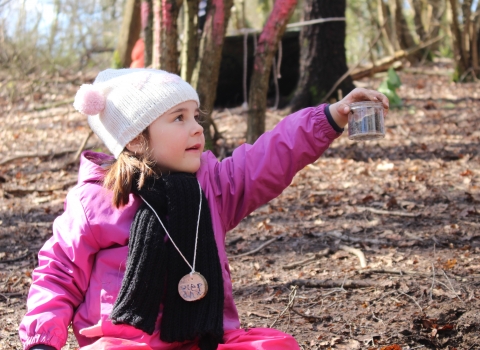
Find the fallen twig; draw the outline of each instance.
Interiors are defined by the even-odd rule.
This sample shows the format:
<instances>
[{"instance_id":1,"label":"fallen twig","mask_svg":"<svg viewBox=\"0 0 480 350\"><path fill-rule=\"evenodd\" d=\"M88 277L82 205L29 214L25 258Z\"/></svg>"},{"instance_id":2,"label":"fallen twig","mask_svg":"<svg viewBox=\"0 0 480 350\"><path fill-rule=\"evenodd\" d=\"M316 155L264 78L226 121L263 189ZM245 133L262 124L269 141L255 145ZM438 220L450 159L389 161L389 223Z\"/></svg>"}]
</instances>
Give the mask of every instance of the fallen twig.
<instances>
[{"instance_id":1,"label":"fallen twig","mask_svg":"<svg viewBox=\"0 0 480 350\"><path fill-rule=\"evenodd\" d=\"M296 268L296 267L304 265L314 261L320 258L321 257L326 256L329 252L329 248L327 248L313 255L313 256L298 262L296 262L283 266L283 269L286 270L290 270Z\"/></svg>"},{"instance_id":2,"label":"fallen twig","mask_svg":"<svg viewBox=\"0 0 480 350\"><path fill-rule=\"evenodd\" d=\"M433 262L432 263L432 284L430 290L430 300L433 300L432 293L433 295L433 290L435 283L435 270Z\"/></svg>"},{"instance_id":3,"label":"fallen twig","mask_svg":"<svg viewBox=\"0 0 480 350\"><path fill-rule=\"evenodd\" d=\"M62 151L54 152L34 153L17 155L7 158L1 161L0 160L0 165L3 165L18 159L31 158L56 157L75 152L78 150L76 149L67 149Z\"/></svg>"},{"instance_id":4,"label":"fallen twig","mask_svg":"<svg viewBox=\"0 0 480 350\"><path fill-rule=\"evenodd\" d=\"M287 284L290 285L303 286L307 288L335 288L339 287L348 288L353 288L351 289L357 288L378 287L379 285L377 282L369 280L293 280Z\"/></svg>"},{"instance_id":5,"label":"fallen twig","mask_svg":"<svg viewBox=\"0 0 480 350\"><path fill-rule=\"evenodd\" d=\"M357 271L361 274L372 274L376 273L380 274L381 273L388 274L409 275L413 275L427 277L431 276L428 274L415 271L407 270L400 270L380 269L375 269L371 270L365 270Z\"/></svg>"},{"instance_id":6,"label":"fallen twig","mask_svg":"<svg viewBox=\"0 0 480 350\"><path fill-rule=\"evenodd\" d=\"M271 329L276 323L281 316L289 309L293 308L294 302L295 304L295 299L297 291L298 286L292 286L291 289L291 291L289 295L289 301L287 305L283 311L281 312L270 326Z\"/></svg>"},{"instance_id":7,"label":"fallen twig","mask_svg":"<svg viewBox=\"0 0 480 350\"><path fill-rule=\"evenodd\" d=\"M291 310L296 314L303 317L309 319L313 319L322 320L326 317L321 317L312 315L308 315L301 313L298 311L293 307L291 307Z\"/></svg>"},{"instance_id":8,"label":"fallen twig","mask_svg":"<svg viewBox=\"0 0 480 350\"><path fill-rule=\"evenodd\" d=\"M62 101L58 101L51 104L38 107L36 107L32 110L36 111L40 111L45 110L52 108L58 107L63 105L70 104L74 102L74 100L73 98Z\"/></svg>"},{"instance_id":9,"label":"fallen twig","mask_svg":"<svg viewBox=\"0 0 480 350\"><path fill-rule=\"evenodd\" d=\"M393 56L389 56L382 59L372 64L365 68L356 71L352 71L350 75L351 75L352 80L356 80L373 75L373 74L388 70L393 63L409 56L417 52L422 49L427 47L435 43L444 38L444 36L439 36L422 43L421 43L415 47L405 50L400 50L395 52Z\"/></svg>"},{"instance_id":10,"label":"fallen twig","mask_svg":"<svg viewBox=\"0 0 480 350\"><path fill-rule=\"evenodd\" d=\"M371 239L367 238L363 238L348 236L343 234L339 231L335 230L336 231L332 231L323 233L311 233L313 236L318 237L322 237L326 235L346 241L355 242L355 243L362 242L360 243L379 244L390 244L390 242L386 240Z\"/></svg>"},{"instance_id":11,"label":"fallen twig","mask_svg":"<svg viewBox=\"0 0 480 350\"><path fill-rule=\"evenodd\" d=\"M360 249L354 248L344 245L339 245L339 249L341 249L357 256L360 262L361 269L367 267L367 264L366 259L364 254Z\"/></svg>"},{"instance_id":12,"label":"fallen twig","mask_svg":"<svg viewBox=\"0 0 480 350\"><path fill-rule=\"evenodd\" d=\"M450 280L450 279L446 273L445 270L442 270L442 271L450 286L451 290L459 300L463 303L464 303L464 301L460 299L460 298L454 288Z\"/></svg>"},{"instance_id":13,"label":"fallen twig","mask_svg":"<svg viewBox=\"0 0 480 350\"><path fill-rule=\"evenodd\" d=\"M0 297L1 295L7 302L11 299L9 298L24 296L24 293L20 293L16 292L18 293L0 293Z\"/></svg>"},{"instance_id":14,"label":"fallen twig","mask_svg":"<svg viewBox=\"0 0 480 350\"><path fill-rule=\"evenodd\" d=\"M230 246L235 244L243 240L243 237L239 236L235 238L234 238L226 243L227 246Z\"/></svg>"},{"instance_id":15,"label":"fallen twig","mask_svg":"<svg viewBox=\"0 0 480 350\"><path fill-rule=\"evenodd\" d=\"M64 189L65 187L69 187L77 184L78 180L76 178L75 180L71 180L45 189L31 188L4 188L3 190L7 193L15 196L16 195L26 195L35 192L50 192Z\"/></svg>"},{"instance_id":16,"label":"fallen twig","mask_svg":"<svg viewBox=\"0 0 480 350\"><path fill-rule=\"evenodd\" d=\"M248 311L247 314L247 316L253 315L263 318L270 318L271 316L272 315L267 315L254 311Z\"/></svg>"},{"instance_id":17,"label":"fallen twig","mask_svg":"<svg viewBox=\"0 0 480 350\"><path fill-rule=\"evenodd\" d=\"M399 291L397 291L401 294L406 296L412 300L419 308L422 314L424 313L422 308L414 298L403 292Z\"/></svg>"},{"instance_id":18,"label":"fallen twig","mask_svg":"<svg viewBox=\"0 0 480 350\"><path fill-rule=\"evenodd\" d=\"M355 208L362 210L367 210L371 212L376 214L389 215L397 216L412 217L417 217L421 215L421 213L412 213L400 211L392 211L376 209L368 207L364 207L358 206Z\"/></svg>"},{"instance_id":19,"label":"fallen twig","mask_svg":"<svg viewBox=\"0 0 480 350\"><path fill-rule=\"evenodd\" d=\"M34 252L31 251L27 251L26 253L16 258L12 259L4 260L0 260L0 263L11 263L16 262L22 260L26 258Z\"/></svg>"},{"instance_id":20,"label":"fallen twig","mask_svg":"<svg viewBox=\"0 0 480 350\"><path fill-rule=\"evenodd\" d=\"M261 250L270 244L278 240L282 239L285 235L285 234L278 236L271 239L262 244L254 250L237 255L232 256L232 258L236 258L250 255L255 253Z\"/></svg>"},{"instance_id":21,"label":"fallen twig","mask_svg":"<svg viewBox=\"0 0 480 350\"><path fill-rule=\"evenodd\" d=\"M91 129L86 137L85 137L76 153L70 162L67 163L67 165L73 164L77 162L81 154L85 148L90 137L93 136L93 132Z\"/></svg>"}]
</instances>

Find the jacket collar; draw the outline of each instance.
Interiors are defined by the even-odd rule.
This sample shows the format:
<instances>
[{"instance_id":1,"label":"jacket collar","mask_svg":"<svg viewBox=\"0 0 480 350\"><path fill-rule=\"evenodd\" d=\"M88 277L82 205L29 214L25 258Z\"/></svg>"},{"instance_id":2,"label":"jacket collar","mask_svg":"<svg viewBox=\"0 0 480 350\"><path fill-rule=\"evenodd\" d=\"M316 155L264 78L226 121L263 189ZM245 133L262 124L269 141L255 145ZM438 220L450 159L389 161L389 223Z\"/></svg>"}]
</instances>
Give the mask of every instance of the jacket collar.
<instances>
[{"instance_id":1,"label":"jacket collar","mask_svg":"<svg viewBox=\"0 0 480 350\"><path fill-rule=\"evenodd\" d=\"M80 165L78 179L79 184L90 182L96 182L102 180L105 172L102 165L108 161L113 160L113 157L109 155L103 153L99 153L91 151L86 151L82 153L80 160Z\"/></svg>"}]
</instances>

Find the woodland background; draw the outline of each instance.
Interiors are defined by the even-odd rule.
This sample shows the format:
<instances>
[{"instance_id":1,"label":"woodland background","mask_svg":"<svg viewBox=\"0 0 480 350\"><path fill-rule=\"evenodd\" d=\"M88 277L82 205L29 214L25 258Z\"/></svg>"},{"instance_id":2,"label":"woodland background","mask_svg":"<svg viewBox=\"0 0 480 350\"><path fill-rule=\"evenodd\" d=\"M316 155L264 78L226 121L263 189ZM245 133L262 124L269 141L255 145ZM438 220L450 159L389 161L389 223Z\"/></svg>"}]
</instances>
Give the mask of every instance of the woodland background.
<instances>
[{"instance_id":1,"label":"woodland background","mask_svg":"<svg viewBox=\"0 0 480 350\"><path fill-rule=\"evenodd\" d=\"M442 0L369 0L365 1L285 0L268 1L211 0L207 1L63 0L0 0L0 277L0 349L21 349L16 329L25 311L25 301L38 250L50 236L52 220L62 213L65 194L76 183L79 152L84 149L105 150L89 129L85 119L70 106L81 83L90 83L102 68L130 66L135 43L141 36L146 44L142 52L146 65L179 73L198 90L205 113L205 134L211 149L222 159L244 142L252 142L293 110L340 99L355 86L377 89L388 95L392 108L386 120L387 134L384 140L353 143L343 135L318 161L301 171L282 195L248 216L227 238L235 298L243 327L272 326L293 334L303 349L480 349L479 333L480 235L479 186L480 94L478 90L480 22L478 1ZM64 349L75 349L76 343L72 336ZM236 97L227 103L219 92ZM334 19L313 25L310 21L320 19Z\"/></svg>"}]
</instances>

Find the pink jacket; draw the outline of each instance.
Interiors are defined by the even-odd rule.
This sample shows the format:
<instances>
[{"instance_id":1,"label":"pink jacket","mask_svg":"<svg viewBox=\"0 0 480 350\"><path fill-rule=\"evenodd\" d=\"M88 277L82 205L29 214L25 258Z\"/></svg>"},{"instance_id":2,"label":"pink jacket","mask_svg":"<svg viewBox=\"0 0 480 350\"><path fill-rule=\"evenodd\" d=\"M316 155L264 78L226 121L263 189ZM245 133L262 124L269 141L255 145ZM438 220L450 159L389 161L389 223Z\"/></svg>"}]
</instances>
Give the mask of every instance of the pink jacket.
<instances>
[{"instance_id":1,"label":"pink jacket","mask_svg":"<svg viewBox=\"0 0 480 350\"><path fill-rule=\"evenodd\" d=\"M128 205L118 210L111 205L112 194L101 186L103 173L101 165L110 156L87 151L82 155L79 172L78 184L68 193L64 207L64 213L55 220L53 226L53 235L39 252L39 266L33 271L33 280L27 300L28 311L20 324L19 333L25 349L40 343L50 345L59 349L66 343L68 325L73 321L73 329L81 347L90 344L99 338L89 338L81 335L78 331L101 322L101 332L105 336L125 338L149 344L154 350L171 348L159 339L159 321L153 336L127 325L113 325L109 316L121 285L127 256L130 225L141 200L132 194ZM252 211L279 195L291 182L296 172L317 159L340 134L331 127L324 113L325 104L318 107L304 109L285 118L273 130L262 135L254 145L245 144L237 148L231 157L219 162L210 151L202 154L202 164L196 175L208 200L212 217L212 223L223 273L224 289L224 330L240 328L239 318L232 294L232 287L225 247L226 232L234 227ZM179 344L171 344L172 348L180 348Z\"/></svg>"}]
</instances>

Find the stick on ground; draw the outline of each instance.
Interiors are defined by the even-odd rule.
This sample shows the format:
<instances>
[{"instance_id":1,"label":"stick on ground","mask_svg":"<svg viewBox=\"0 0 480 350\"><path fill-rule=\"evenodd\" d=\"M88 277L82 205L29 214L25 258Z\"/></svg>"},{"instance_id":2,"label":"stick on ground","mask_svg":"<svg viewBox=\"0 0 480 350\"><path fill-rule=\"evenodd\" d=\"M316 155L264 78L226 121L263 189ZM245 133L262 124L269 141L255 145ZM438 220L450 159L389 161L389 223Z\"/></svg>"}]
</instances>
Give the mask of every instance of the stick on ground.
<instances>
[{"instance_id":1,"label":"stick on ground","mask_svg":"<svg viewBox=\"0 0 480 350\"><path fill-rule=\"evenodd\" d=\"M255 249L251 251L237 255L231 257L233 258L236 258L250 255L255 253L259 251L270 244L278 240L282 239L285 235L281 235L276 237L275 237L267 241Z\"/></svg>"},{"instance_id":2,"label":"stick on ground","mask_svg":"<svg viewBox=\"0 0 480 350\"><path fill-rule=\"evenodd\" d=\"M296 268L296 267L304 265L314 261L320 258L321 257L326 256L329 252L329 248L327 248L315 254L314 255L314 256L308 258L301 261L292 263L284 266L283 267L284 270L290 270Z\"/></svg>"},{"instance_id":3,"label":"stick on ground","mask_svg":"<svg viewBox=\"0 0 480 350\"><path fill-rule=\"evenodd\" d=\"M360 262L361 269L362 268L366 268L367 266L367 264L366 259L364 254L360 249L354 248L344 245L339 245L339 249L341 249L357 256Z\"/></svg>"},{"instance_id":4,"label":"stick on ground","mask_svg":"<svg viewBox=\"0 0 480 350\"><path fill-rule=\"evenodd\" d=\"M368 280L293 280L287 284L290 285L303 286L307 288L336 288L340 287L347 288L353 288L351 289L359 288L378 287L379 283L374 281Z\"/></svg>"}]
</instances>

